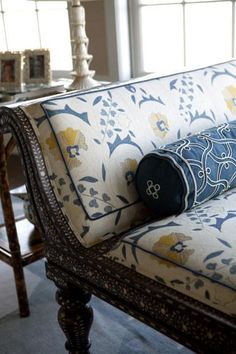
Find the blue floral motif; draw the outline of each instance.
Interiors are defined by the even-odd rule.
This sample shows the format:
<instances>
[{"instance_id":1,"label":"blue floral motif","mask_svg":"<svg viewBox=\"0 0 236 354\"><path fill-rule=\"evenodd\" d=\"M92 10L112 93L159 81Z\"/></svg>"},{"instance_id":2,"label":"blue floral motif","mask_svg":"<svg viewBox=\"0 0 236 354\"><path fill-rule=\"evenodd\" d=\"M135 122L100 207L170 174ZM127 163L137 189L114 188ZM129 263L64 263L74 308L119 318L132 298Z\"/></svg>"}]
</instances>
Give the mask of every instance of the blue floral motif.
<instances>
[{"instance_id":1,"label":"blue floral motif","mask_svg":"<svg viewBox=\"0 0 236 354\"><path fill-rule=\"evenodd\" d=\"M205 206L202 205L185 212L186 216L190 219L193 225L193 231L199 231L204 229L204 224L214 228L220 231L221 232L222 231L222 227L228 220L236 217L236 210L229 210L225 212L227 213L223 216L217 213L211 213L211 208L209 205ZM219 198L213 198L217 200Z\"/></svg>"},{"instance_id":2,"label":"blue floral motif","mask_svg":"<svg viewBox=\"0 0 236 354\"><path fill-rule=\"evenodd\" d=\"M67 104L65 104L64 109L55 109L53 110L48 108L46 109L47 115L49 119L55 116L61 115L62 117L64 114L68 114L78 118L89 125L90 125L90 123L88 119L88 114L89 113L85 112L80 113L75 110L74 110ZM50 102L47 102L47 104L50 104Z\"/></svg>"},{"instance_id":3,"label":"blue floral motif","mask_svg":"<svg viewBox=\"0 0 236 354\"><path fill-rule=\"evenodd\" d=\"M99 209L99 212L92 213L91 218L98 218L103 216L103 212L107 214L117 211L117 206L111 202L111 197L107 193L103 192L103 193L98 191L98 188L96 188L96 184L98 181L95 177L87 176L81 179L79 185L78 183L77 189L82 199L86 198L88 206L93 209ZM124 196L120 195L116 195L117 201L121 201L125 207L130 203ZM118 214L116 217L115 224L117 224L120 218L122 209L118 210ZM94 187L91 187L91 183L93 183ZM86 182L90 184L81 183Z\"/></svg>"},{"instance_id":4,"label":"blue floral motif","mask_svg":"<svg viewBox=\"0 0 236 354\"><path fill-rule=\"evenodd\" d=\"M131 163L139 162L141 155L163 144L182 138L222 122L232 120L232 112L227 108L223 92L226 86L234 85L235 71L232 63L201 70L160 78L143 79L126 84L113 85L79 93L73 93L57 98L48 100L42 104L43 109L37 111L36 123L41 135L43 144L51 128L55 136L70 127L82 132L85 136L87 149L82 149L76 140L61 149L61 139L55 144L43 146L50 159L46 162L54 173L50 177L60 204L73 229L80 241L89 245L121 231L132 229L127 240L129 245L124 242L122 246L123 256L138 270L141 266L138 248L144 246L144 239L149 237L149 231L152 237L168 234L173 231L185 232L185 224L190 236L196 236L193 247L202 246L204 262L196 264L199 272L193 280L193 272L187 277L174 274L171 280L166 279L165 273L156 272L156 279L174 287L192 290L200 289L206 299L214 299L214 293L206 289L207 282L200 273L206 274L214 281L221 281L220 269L226 270L222 277L236 274L236 260L233 256L234 245L230 231L236 217L236 210L230 199L230 193L236 193L233 190L216 198L224 202L223 207L218 206L211 208L211 202L195 208L182 215L149 224L142 220L143 228L133 230L138 224L138 213L142 214L140 205L136 208L136 199L134 178L136 169L130 168ZM182 242L177 242L169 249L176 254L184 254L185 246ZM67 153L70 160L79 160L82 166L67 165L64 172L63 159ZM208 242L208 236L214 240L214 247L206 249L204 241ZM149 118L152 114L156 129L151 131ZM100 224L104 224L104 230L100 230ZM146 212L150 222L152 216ZM58 151L57 155L53 153L54 149ZM215 106L213 100L218 100ZM135 249L132 256L133 245Z\"/></svg>"},{"instance_id":5,"label":"blue floral motif","mask_svg":"<svg viewBox=\"0 0 236 354\"><path fill-rule=\"evenodd\" d=\"M194 80L193 76L189 73L185 73L181 78L171 80L169 86L171 90L175 90L179 92L179 111L185 122L188 122L190 126L194 121L201 119L205 119L209 120L213 123L215 123L216 119L214 112L212 110L200 112L197 110L193 110L193 104L195 97L198 97L200 91L200 94L204 94L204 90L202 86ZM180 137L180 131L179 134Z\"/></svg>"},{"instance_id":6,"label":"blue floral motif","mask_svg":"<svg viewBox=\"0 0 236 354\"><path fill-rule=\"evenodd\" d=\"M123 144L126 144L131 145L135 147L140 151L141 155L143 155L143 152L139 145L132 141L132 140L129 134L123 139L122 140L118 134L117 133L116 138L112 143L107 142L109 149L110 153L110 157L111 156L113 152L117 149L117 147Z\"/></svg>"},{"instance_id":7,"label":"blue floral motif","mask_svg":"<svg viewBox=\"0 0 236 354\"><path fill-rule=\"evenodd\" d=\"M133 85L129 84L129 85L124 86L128 91L132 93L131 98L131 99L134 104L138 104L139 108L145 103L152 101L152 102L156 102L160 104L165 105L160 96L156 97L152 96L154 95L149 94L141 87L137 88Z\"/></svg>"},{"instance_id":8,"label":"blue floral motif","mask_svg":"<svg viewBox=\"0 0 236 354\"><path fill-rule=\"evenodd\" d=\"M222 76L230 76L234 78L235 80L236 78L236 76L227 69L226 68L223 70L218 70L220 69L212 70L212 72L213 74L211 78L211 82L213 85L214 80L219 77Z\"/></svg>"},{"instance_id":9,"label":"blue floral motif","mask_svg":"<svg viewBox=\"0 0 236 354\"><path fill-rule=\"evenodd\" d=\"M130 129L131 121L123 108L119 107L118 103L114 101L112 95L111 91L107 91L107 97L106 98L99 96L94 100L94 104L103 104L100 113L101 116L100 121L102 139L94 138L95 143L100 145L106 142L108 146L110 153L110 157L115 150L116 150L119 145L126 144L131 145L135 147L139 150L142 155L143 153L140 147L133 139L135 139L135 133ZM105 166L103 165L102 176L104 180Z\"/></svg>"},{"instance_id":10,"label":"blue floral motif","mask_svg":"<svg viewBox=\"0 0 236 354\"><path fill-rule=\"evenodd\" d=\"M232 258L224 258L224 250L220 250L209 253L202 262L205 263L205 271L201 270L200 272L204 272L206 276L214 281L220 281L223 279L223 275L222 275L225 270L226 274L228 272L233 275L236 274L236 260ZM235 284L232 283L232 288L235 288Z\"/></svg>"},{"instance_id":11,"label":"blue floral motif","mask_svg":"<svg viewBox=\"0 0 236 354\"><path fill-rule=\"evenodd\" d=\"M111 200L107 193L103 193L100 195L98 191L94 188L92 187L88 187L81 183L77 186L77 188L81 196L82 197L89 198L89 200L88 205L92 208L101 210L101 206L102 207L105 213L109 213L113 211L116 207L110 202ZM92 216L94 218L104 215L101 213L93 213Z\"/></svg>"},{"instance_id":12,"label":"blue floral motif","mask_svg":"<svg viewBox=\"0 0 236 354\"><path fill-rule=\"evenodd\" d=\"M213 227L219 230L220 232L222 229L222 227L224 223L230 219L235 218L236 216L236 210L232 210L234 211L228 211L226 216L224 217L219 217L221 216L215 217L215 223L210 225L209 226Z\"/></svg>"},{"instance_id":13,"label":"blue floral motif","mask_svg":"<svg viewBox=\"0 0 236 354\"><path fill-rule=\"evenodd\" d=\"M107 138L111 138L114 134L114 131L118 131L122 130L117 127L116 128L117 122L117 117L119 113L122 113L126 111L122 108L119 108L118 103L114 102L112 98L112 95L110 91L108 91L108 97L102 99L101 96L94 100L94 102L99 103L101 100L103 106L100 113L101 115L100 124L102 128L101 133L103 135L102 142Z\"/></svg>"}]
</instances>

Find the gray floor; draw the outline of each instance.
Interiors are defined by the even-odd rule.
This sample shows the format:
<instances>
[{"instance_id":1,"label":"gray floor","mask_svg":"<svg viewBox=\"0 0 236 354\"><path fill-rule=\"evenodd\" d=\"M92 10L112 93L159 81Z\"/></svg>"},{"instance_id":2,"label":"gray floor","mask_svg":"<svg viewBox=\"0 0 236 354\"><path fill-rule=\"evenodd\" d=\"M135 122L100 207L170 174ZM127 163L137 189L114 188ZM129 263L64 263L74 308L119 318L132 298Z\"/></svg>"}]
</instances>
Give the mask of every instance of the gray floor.
<instances>
[{"instance_id":1,"label":"gray floor","mask_svg":"<svg viewBox=\"0 0 236 354\"><path fill-rule=\"evenodd\" d=\"M39 261L25 268L25 274L26 278L31 310L30 318L20 319L18 315L17 302L15 293L14 282L11 268L0 261L0 354L61 354L66 353L64 346L64 337L56 321L58 307L56 301L54 300L55 288L53 283L46 279L44 272L44 261ZM92 347L91 354L98 354L165 354L169 353L173 354L177 353L188 354L193 353L180 345L137 321L111 306L94 297L92 303L94 310L94 321L91 332Z\"/></svg>"},{"instance_id":2,"label":"gray floor","mask_svg":"<svg viewBox=\"0 0 236 354\"><path fill-rule=\"evenodd\" d=\"M44 268L44 261L39 261L25 268L25 276L27 284L31 313L30 317L23 319L19 318L12 268L0 261L0 354L61 354L66 353L64 346L65 339L63 334L57 323L57 315L58 307L55 299L55 288L53 283L46 279ZM180 345L98 299L93 297L91 302L94 310L94 322L91 330L92 354L175 354L179 353L184 354L189 354L193 353ZM24 181L23 177L20 173L20 168L19 159L13 155L10 159L9 167L11 188L15 188L21 186ZM22 214L21 205L14 200L16 217ZM2 220L2 215L0 210L0 223Z\"/></svg>"}]
</instances>

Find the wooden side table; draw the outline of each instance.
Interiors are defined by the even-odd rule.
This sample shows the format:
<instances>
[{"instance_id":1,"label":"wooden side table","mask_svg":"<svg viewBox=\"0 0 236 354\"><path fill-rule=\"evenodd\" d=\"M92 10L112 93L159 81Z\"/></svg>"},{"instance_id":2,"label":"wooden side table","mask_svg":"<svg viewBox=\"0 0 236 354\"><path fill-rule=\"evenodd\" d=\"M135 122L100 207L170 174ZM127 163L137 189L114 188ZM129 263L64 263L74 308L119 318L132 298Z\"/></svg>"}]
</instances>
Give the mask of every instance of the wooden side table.
<instances>
[{"instance_id":1,"label":"wooden side table","mask_svg":"<svg viewBox=\"0 0 236 354\"><path fill-rule=\"evenodd\" d=\"M16 145L12 137L9 142L5 147L3 134L0 131L0 193L3 212L5 222L5 226L0 228L0 259L10 265L13 269L15 280L16 289L19 306L20 317L27 317L30 313L24 274L23 267L31 263L44 257L44 250L41 238L37 228L26 219L15 221L10 192L7 168L7 160Z\"/></svg>"}]
</instances>

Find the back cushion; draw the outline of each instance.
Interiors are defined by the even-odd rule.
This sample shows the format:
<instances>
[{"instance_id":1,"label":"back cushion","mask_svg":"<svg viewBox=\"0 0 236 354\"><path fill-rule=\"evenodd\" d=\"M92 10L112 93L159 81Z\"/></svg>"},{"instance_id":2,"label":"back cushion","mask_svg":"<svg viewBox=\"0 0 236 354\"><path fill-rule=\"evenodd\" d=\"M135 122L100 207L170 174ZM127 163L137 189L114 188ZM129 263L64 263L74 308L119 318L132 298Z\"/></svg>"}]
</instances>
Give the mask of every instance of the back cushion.
<instances>
[{"instance_id":1,"label":"back cushion","mask_svg":"<svg viewBox=\"0 0 236 354\"><path fill-rule=\"evenodd\" d=\"M147 77L129 82L102 87L85 92L74 92L47 100L40 104L31 105L23 108L31 120L37 134L44 153L46 164L56 196L72 229L81 242L88 247L113 235L127 230L131 227L144 221L148 214L144 205L139 201L134 182L134 178L137 166L144 154L160 146L221 123L235 119L236 113L236 60L226 63L194 71L182 73L161 78Z\"/></svg>"}]
</instances>

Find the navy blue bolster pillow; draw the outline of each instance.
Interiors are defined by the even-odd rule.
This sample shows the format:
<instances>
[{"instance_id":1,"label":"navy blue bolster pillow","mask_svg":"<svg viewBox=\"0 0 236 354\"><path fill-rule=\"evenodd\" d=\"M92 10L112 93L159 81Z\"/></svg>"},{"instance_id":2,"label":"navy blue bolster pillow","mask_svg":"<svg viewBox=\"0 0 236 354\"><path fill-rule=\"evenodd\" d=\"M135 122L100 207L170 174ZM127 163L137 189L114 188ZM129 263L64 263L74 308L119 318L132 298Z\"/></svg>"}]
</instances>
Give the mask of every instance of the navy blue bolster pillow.
<instances>
[{"instance_id":1,"label":"navy blue bolster pillow","mask_svg":"<svg viewBox=\"0 0 236 354\"><path fill-rule=\"evenodd\" d=\"M236 121L232 121L204 131L154 150L143 157L139 164L136 174L136 187L139 195L144 202L157 216L162 217L180 213L185 210L192 208L218 195L232 187L236 186Z\"/></svg>"}]
</instances>

